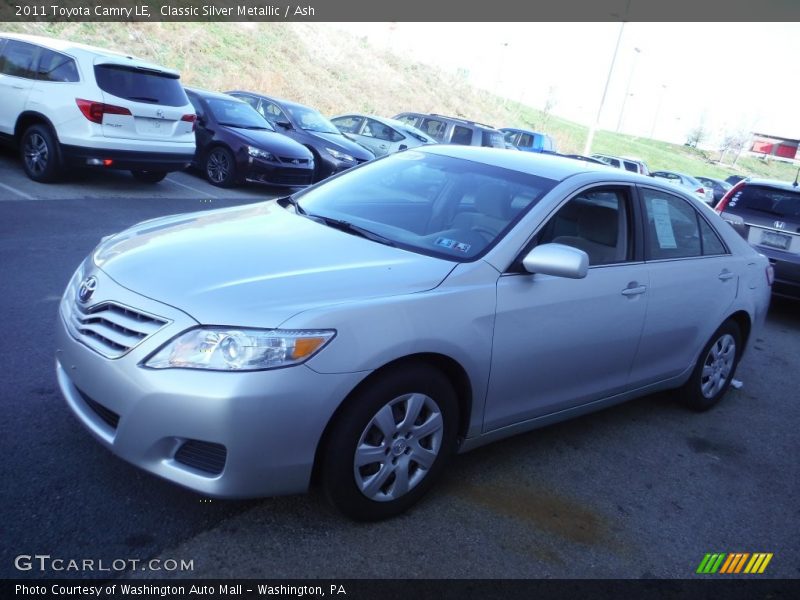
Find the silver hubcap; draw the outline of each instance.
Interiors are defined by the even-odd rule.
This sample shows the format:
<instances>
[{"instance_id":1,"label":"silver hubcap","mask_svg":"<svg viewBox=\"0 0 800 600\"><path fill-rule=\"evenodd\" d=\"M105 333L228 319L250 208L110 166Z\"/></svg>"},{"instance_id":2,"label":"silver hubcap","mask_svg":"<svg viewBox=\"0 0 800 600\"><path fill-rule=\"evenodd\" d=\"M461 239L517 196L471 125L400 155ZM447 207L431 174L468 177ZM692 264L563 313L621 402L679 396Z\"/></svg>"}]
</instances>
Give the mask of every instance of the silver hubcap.
<instances>
[{"instance_id":1,"label":"silver hubcap","mask_svg":"<svg viewBox=\"0 0 800 600\"><path fill-rule=\"evenodd\" d=\"M433 399L422 393L413 393L398 397L389 402L374 415L362 433L354 457L354 470L355 480L360 490L367 498L377 501L390 501L401 497L420 483L428 473L440 451L443 437L443 419L440 409Z\"/></svg>"},{"instance_id":2,"label":"silver hubcap","mask_svg":"<svg viewBox=\"0 0 800 600\"><path fill-rule=\"evenodd\" d=\"M27 138L24 149L24 156L26 165L31 172L38 175L42 173L47 167L49 152L47 144L43 137L37 133L33 133Z\"/></svg>"},{"instance_id":3,"label":"silver hubcap","mask_svg":"<svg viewBox=\"0 0 800 600\"><path fill-rule=\"evenodd\" d=\"M210 180L216 183L220 183L226 180L231 170L231 165L228 157L226 153L219 151L214 151L209 156L207 164L207 173Z\"/></svg>"},{"instance_id":4,"label":"silver hubcap","mask_svg":"<svg viewBox=\"0 0 800 600\"><path fill-rule=\"evenodd\" d=\"M736 353L736 341L730 334L725 334L713 344L705 359L701 377L701 387L703 395L707 398L712 398L723 388L731 375Z\"/></svg>"}]
</instances>

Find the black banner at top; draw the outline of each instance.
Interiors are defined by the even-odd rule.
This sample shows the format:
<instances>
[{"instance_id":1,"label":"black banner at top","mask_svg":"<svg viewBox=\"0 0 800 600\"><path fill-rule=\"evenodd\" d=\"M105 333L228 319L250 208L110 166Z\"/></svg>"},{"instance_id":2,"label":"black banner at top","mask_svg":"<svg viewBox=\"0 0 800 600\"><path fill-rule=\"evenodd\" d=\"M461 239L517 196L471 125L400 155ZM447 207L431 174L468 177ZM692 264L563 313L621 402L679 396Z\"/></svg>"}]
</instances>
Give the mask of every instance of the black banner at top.
<instances>
[{"instance_id":1,"label":"black banner at top","mask_svg":"<svg viewBox=\"0 0 800 600\"><path fill-rule=\"evenodd\" d=\"M433 22L640 21L729 22L738 21L785 22L800 21L800 0L493 0L489 1L473 0L407 0L389 2L376 0L309 0L298 2L283 0L101 0L90 2L83 0L0 0L0 21L14 22L121 21L141 22L156 21L237 21L380 22L391 21L414 22Z\"/></svg>"}]
</instances>

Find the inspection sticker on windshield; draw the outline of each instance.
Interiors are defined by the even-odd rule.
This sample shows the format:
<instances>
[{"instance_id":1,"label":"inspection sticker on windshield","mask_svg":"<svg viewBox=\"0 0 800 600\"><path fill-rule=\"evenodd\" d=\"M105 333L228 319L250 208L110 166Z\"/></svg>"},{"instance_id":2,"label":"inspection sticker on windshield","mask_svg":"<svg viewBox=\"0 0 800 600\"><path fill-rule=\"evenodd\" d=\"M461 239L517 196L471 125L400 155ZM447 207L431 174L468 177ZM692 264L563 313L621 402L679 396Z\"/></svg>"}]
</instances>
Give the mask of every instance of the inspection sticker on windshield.
<instances>
[{"instance_id":1,"label":"inspection sticker on windshield","mask_svg":"<svg viewBox=\"0 0 800 600\"><path fill-rule=\"evenodd\" d=\"M662 198L652 198L650 201L654 224L659 245L661 249L677 249L677 244L675 238L669 213L669 206L668 201Z\"/></svg>"},{"instance_id":2,"label":"inspection sticker on windshield","mask_svg":"<svg viewBox=\"0 0 800 600\"><path fill-rule=\"evenodd\" d=\"M435 244L439 246L464 253L468 252L471 247L471 245L446 238L440 237L436 239Z\"/></svg>"}]
</instances>

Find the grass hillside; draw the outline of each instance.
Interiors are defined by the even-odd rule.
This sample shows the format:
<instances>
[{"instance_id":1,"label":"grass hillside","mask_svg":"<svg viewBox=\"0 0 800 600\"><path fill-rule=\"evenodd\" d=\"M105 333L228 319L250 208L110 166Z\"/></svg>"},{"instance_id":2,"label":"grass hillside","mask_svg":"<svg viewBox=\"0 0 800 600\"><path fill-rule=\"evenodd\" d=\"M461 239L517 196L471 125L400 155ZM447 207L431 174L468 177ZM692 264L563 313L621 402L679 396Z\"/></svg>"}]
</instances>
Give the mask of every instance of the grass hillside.
<instances>
[{"instance_id":1,"label":"grass hillside","mask_svg":"<svg viewBox=\"0 0 800 600\"><path fill-rule=\"evenodd\" d=\"M316 107L329 116L346 111L373 113L388 116L404 111L434 112L463 117L497 126L518 126L544 131L555 137L560 151L582 153L587 133L587 127L499 97L472 86L463 78L369 45L364 39L339 31L327 24L276 23L48 23L0 24L0 29L64 38L127 52L179 70L186 84L215 90L248 89L295 100ZM600 130L595 137L593 152L641 157L654 169L668 169L724 178L733 172L793 181L797 167L773 161L768 163L756 158L742 157L735 167L723 167L708 160L717 157L688 147Z\"/></svg>"}]
</instances>

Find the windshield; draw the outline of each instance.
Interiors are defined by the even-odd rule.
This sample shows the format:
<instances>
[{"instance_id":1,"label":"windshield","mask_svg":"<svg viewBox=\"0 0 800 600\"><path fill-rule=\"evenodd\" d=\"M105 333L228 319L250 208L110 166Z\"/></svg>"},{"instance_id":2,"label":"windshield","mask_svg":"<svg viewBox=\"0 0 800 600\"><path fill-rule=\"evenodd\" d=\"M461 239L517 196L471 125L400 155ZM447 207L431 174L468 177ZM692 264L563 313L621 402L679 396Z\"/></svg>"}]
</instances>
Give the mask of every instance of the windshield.
<instances>
[{"instance_id":1,"label":"windshield","mask_svg":"<svg viewBox=\"0 0 800 600\"><path fill-rule=\"evenodd\" d=\"M208 98L206 101L211 112L216 121L221 125L240 128L251 129L262 129L274 131L274 129L268 121L252 108L249 104L237 100L221 98Z\"/></svg>"},{"instance_id":2,"label":"windshield","mask_svg":"<svg viewBox=\"0 0 800 600\"><path fill-rule=\"evenodd\" d=\"M557 183L553 180L466 160L408 150L366 164L314 188L298 193L295 197L302 211L310 218L323 218L342 229L342 222L356 226L375 235L371 237L408 250L461 262L475 260L499 240L523 214Z\"/></svg>"},{"instance_id":3,"label":"windshield","mask_svg":"<svg viewBox=\"0 0 800 600\"><path fill-rule=\"evenodd\" d=\"M285 107L299 127L306 130L324 133L342 134L332 123L316 110L306 107L286 105Z\"/></svg>"}]
</instances>

